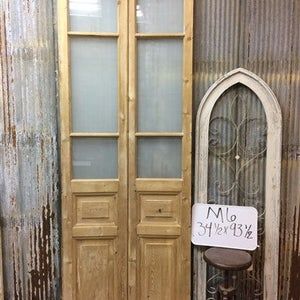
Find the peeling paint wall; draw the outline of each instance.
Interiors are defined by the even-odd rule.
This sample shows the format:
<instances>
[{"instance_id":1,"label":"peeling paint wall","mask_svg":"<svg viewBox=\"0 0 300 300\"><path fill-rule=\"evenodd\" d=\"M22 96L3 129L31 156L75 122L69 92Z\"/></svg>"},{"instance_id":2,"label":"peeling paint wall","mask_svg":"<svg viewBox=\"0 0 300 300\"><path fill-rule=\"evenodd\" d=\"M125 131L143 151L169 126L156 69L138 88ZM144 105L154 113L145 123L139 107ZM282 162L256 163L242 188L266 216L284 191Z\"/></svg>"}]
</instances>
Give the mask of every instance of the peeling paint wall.
<instances>
[{"instance_id":1,"label":"peeling paint wall","mask_svg":"<svg viewBox=\"0 0 300 300\"><path fill-rule=\"evenodd\" d=\"M0 6L0 47L1 51L0 72L1 81L0 95L0 224L2 228L3 246L4 279L5 299L59 299L59 231L58 224L59 212L57 132L57 108L55 71L56 67L55 60L54 9L52 1L38 0L2 0Z\"/></svg>"},{"instance_id":2,"label":"peeling paint wall","mask_svg":"<svg viewBox=\"0 0 300 300\"><path fill-rule=\"evenodd\" d=\"M195 0L194 71L194 111L196 111L200 101L211 84L224 74L238 67L246 68L259 76L271 87L278 99L283 113L283 145L281 197L281 213L279 287L280 300L295 300L300 298L300 197L300 61L300 0Z\"/></svg>"}]
</instances>

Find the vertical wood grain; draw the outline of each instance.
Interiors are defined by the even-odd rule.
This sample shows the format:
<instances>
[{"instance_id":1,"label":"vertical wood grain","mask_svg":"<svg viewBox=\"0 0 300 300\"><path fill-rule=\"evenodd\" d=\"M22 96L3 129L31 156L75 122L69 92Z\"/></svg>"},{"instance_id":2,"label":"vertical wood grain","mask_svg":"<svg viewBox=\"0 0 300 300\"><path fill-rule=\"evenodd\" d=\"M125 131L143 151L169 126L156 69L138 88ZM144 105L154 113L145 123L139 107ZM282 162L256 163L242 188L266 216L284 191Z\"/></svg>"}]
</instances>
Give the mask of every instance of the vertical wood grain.
<instances>
[{"instance_id":1,"label":"vertical wood grain","mask_svg":"<svg viewBox=\"0 0 300 300\"><path fill-rule=\"evenodd\" d=\"M119 268L118 272L122 272L120 278L118 281L119 286L118 289L120 292L118 297L126 298L128 293L128 214L128 137L128 69L128 0L121 0L118 4L119 29L118 54L119 59L118 64L119 99L118 103L119 109L119 115L118 117L119 129L118 157L119 185L118 216L119 232L119 236L117 249L120 253L117 263Z\"/></svg>"},{"instance_id":2,"label":"vertical wood grain","mask_svg":"<svg viewBox=\"0 0 300 300\"><path fill-rule=\"evenodd\" d=\"M189 299L191 295L191 242L190 244L191 210L192 162L192 99L193 71L193 28L194 20L193 16L194 0L184 0L184 30L185 32L183 48L183 53L184 57L183 62L184 66L183 71L183 131L184 135L182 141L182 145L183 149L182 153L183 159L182 163L183 173L182 208L182 224L181 222L182 229L181 252L182 262L180 262L182 270L182 279L180 282L181 290L180 299Z\"/></svg>"},{"instance_id":3,"label":"vertical wood grain","mask_svg":"<svg viewBox=\"0 0 300 300\"><path fill-rule=\"evenodd\" d=\"M128 164L128 219L128 295L128 299L133 300L137 299L137 284L139 279L137 269L137 243L136 226L138 222L137 217L137 201L135 192L136 164L136 139L135 135L136 129L136 93L137 70L136 55L136 41L135 37L136 27L135 10L136 0L128 0L129 6L129 14L128 29L129 43L128 70L129 74L128 89Z\"/></svg>"},{"instance_id":4,"label":"vertical wood grain","mask_svg":"<svg viewBox=\"0 0 300 300\"><path fill-rule=\"evenodd\" d=\"M61 203L62 217L62 294L65 299L75 299L75 294L73 274L74 265L72 251L72 220L70 214L72 210L70 182L71 178L71 160L70 137L70 103L69 80L69 50L67 33L68 29L68 0L60 0L58 3L57 13L58 11L58 33L59 73L59 87L60 109L60 122L61 148L60 150L62 159L61 162L61 173L62 199Z\"/></svg>"}]
</instances>

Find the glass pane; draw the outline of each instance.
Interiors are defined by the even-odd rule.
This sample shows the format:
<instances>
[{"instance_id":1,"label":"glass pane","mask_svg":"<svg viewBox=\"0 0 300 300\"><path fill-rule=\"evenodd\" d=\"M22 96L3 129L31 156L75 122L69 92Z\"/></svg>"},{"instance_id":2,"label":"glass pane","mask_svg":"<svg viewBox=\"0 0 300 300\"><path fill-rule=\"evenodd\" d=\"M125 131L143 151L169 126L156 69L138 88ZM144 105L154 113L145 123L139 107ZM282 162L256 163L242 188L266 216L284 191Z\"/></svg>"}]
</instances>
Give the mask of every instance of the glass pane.
<instances>
[{"instance_id":1,"label":"glass pane","mask_svg":"<svg viewBox=\"0 0 300 300\"><path fill-rule=\"evenodd\" d=\"M266 157L267 125L265 113L262 105L256 95L249 89L242 85L235 85L224 93L217 102L212 112L210 121L209 134L208 181L208 201L211 203L231 205L252 206L258 210L259 219L258 224L259 235L258 235L260 247L256 250L253 256L253 272L240 272L237 277L238 284L237 299L262 299L263 291L263 284L264 272L263 268L264 256L264 226L265 204L265 179ZM223 280L222 276L217 275L218 271L214 268L208 265L207 272L207 298L212 299L218 299L214 291L218 284Z\"/></svg>"},{"instance_id":2,"label":"glass pane","mask_svg":"<svg viewBox=\"0 0 300 300\"><path fill-rule=\"evenodd\" d=\"M136 8L136 16L138 32L150 32L154 33L159 32L183 32L183 0L138 0Z\"/></svg>"},{"instance_id":3,"label":"glass pane","mask_svg":"<svg viewBox=\"0 0 300 300\"><path fill-rule=\"evenodd\" d=\"M70 26L71 31L99 32L117 32L117 0L69 0L69 4Z\"/></svg>"},{"instance_id":4,"label":"glass pane","mask_svg":"<svg viewBox=\"0 0 300 300\"><path fill-rule=\"evenodd\" d=\"M168 138L162 137L156 138L142 138L138 139L138 177L143 178L181 178L181 138Z\"/></svg>"},{"instance_id":5,"label":"glass pane","mask_svg":"<svg viewBox=\"0 0 300 300\"><path fill-rule=\"evenodd\" d=\"M80 37L71 39L71 64L72 94L73 132L117 132L117 100L118 96L117 67L117 39L109 38L100 39Z\"/></svg>"},{"instance_id":6,"label":"glass pane","mask_svg":"<svg viewBox=\"0 0 300 300\"><path fill-rule=\"evenodd\" d=\"M182 42L181 40L160 40L140 40L138 44L138 131L182 131Z\"/></svg>"},{"instance_id":7,"label":"glass pane","mask_svg":"<svg viewBox=\"0 0 300 300\"><path fill-rule=\"evenodd\" d=\"M118 177L117 168L117 139L111 138L74 138L72 150L73 154L73 179L95 179L116 178Z\"/></svg>"}]
</instances>

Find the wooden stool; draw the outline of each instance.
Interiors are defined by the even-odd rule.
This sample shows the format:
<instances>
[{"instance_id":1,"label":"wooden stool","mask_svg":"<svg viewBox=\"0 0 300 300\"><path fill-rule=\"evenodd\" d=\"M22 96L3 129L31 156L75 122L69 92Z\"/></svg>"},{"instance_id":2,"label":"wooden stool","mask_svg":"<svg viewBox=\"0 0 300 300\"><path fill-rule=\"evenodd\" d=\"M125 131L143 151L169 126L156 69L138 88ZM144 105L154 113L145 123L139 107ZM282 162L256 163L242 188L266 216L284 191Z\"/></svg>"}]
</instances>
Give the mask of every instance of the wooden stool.
<instances>
[{"instance_id":1,"label":"wooden stool","mask_svg":"<svg viewBox=\"0 0 300 300\"><path fill-rule=\"evenodd\" d=\"M248 269L252 263L252 259L251 255L247 252L242 250L238 250L221 248L210 248L204 252L204 260L209 264L219 269L224 271L224 283L219 285L219 292L221 296L221 300L227 300L234 299L236 292L236 287L235 283L231 284L229 277L229 271L239 271Z\"/></svg>"}]
</instances>

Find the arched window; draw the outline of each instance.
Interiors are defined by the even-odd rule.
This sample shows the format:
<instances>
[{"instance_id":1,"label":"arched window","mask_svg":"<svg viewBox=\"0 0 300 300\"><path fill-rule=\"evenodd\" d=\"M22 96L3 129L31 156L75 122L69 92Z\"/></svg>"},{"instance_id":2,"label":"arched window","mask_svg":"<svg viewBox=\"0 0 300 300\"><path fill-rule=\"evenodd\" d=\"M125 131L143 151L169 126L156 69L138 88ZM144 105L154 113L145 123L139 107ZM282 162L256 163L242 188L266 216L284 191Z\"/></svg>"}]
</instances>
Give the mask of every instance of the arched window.
<instances>
[{"instance_id":1,"label":"arched window","mask_svg":"<svg viewBox=\"0 0 300 300\"><path fill-rule=\"evenodd\" d=\"M280 196L281 135L281 111L275 96L266 83L254 74L242 68L239 68L230 72L216 82L207 92L200 104L197 115L196 132L196 139L195 202L233 205L252 206L256 207L259 213L259 248L254 252L252 269L238 274L239 291L238 299L277 299L279 238ZM194 295L196 299L216 299L216 286L222 277L216 269L207 266L202 257L202 248L196 247L194 253Z\"/></svg>"}]
</instances>

